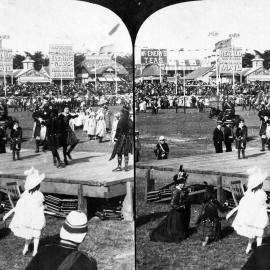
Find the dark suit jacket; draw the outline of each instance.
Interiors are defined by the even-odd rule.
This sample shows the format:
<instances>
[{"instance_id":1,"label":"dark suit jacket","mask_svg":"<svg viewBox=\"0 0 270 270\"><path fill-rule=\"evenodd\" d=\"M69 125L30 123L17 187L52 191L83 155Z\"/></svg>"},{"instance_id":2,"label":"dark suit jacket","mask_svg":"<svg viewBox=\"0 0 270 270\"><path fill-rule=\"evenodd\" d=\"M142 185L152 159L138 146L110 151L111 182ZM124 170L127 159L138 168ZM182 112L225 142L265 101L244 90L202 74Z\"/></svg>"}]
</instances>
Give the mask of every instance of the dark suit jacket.
<instances>
[{"instance_id":1,"label":"dark suit jacket","mask_svg":"<svg viewBox=\"0 0 270 270\"><path fill-rule=\"evenodd\" d=\"M256 249L249 258L245 265L242 268L242 270L269 270L270 268L270 255L269 257L270 251L270 244L264 244L261 246L256 248Z\"/></svg>"}]
</instances>

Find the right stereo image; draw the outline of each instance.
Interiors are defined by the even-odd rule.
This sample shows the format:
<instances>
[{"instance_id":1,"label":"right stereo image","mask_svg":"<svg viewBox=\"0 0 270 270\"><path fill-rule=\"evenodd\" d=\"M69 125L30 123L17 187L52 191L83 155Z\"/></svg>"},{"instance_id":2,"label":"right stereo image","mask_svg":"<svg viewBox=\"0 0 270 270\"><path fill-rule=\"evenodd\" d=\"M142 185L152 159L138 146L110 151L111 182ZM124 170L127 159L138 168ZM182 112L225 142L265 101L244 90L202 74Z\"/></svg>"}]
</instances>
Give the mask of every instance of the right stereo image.
<instances>
[{"instance_id":1,"label":"right stereo image","mask_svg":"<svg viewBox=\"0 0 270 270\"><path fill-rule=\"evenodd\" d=\"M135 66L134 99L135 121L135 137L134 145L136 208L135 226L136 236L136 269L183 269L191 270L208 269L212 270L249 269L255 270L270 269L270 232L269 225L270 199L270 171L269 167L270 153L270 38L267 32L268 18L270 4L266 1L213 1L207 0L175 4L159 10L145 20L137 35L134 50Z\"/></svg>"}]
</instances>

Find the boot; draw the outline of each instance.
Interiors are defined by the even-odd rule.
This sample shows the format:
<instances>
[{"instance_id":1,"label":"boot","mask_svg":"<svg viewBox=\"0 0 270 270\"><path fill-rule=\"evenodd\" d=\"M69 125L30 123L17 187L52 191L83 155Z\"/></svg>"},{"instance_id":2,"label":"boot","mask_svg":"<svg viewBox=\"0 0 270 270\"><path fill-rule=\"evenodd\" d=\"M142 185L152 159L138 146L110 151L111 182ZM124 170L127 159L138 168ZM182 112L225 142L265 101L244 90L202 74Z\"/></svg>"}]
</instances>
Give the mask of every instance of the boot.
<instances>
[{"instance_id":1,"label":"boot","mask_svg":"<svg viewBox=\"0 0 270 270\"><path fill-rule=\"evenodd\" d=\"M245 152L244 148L243 150L242 148L242 155L243 159L246 159Z\"/></svg>"},{"instance_id":2,"label":"boot","mask_svg":"<svg viewBox=\"0 0 270 270\"><path fill-rule=\"evenodd\" d=\"M53 159L53 163L55 167L57 164L57 160L54 156Z\"/></svg>"},{"instance_id":3,"label":"boot","mask_svg":"<svg viewBox=\"0 0 270 270\"><path fill-rule=\"evenodd\" d=\"M62 161L57 159L56 160L56 167L59 168L61 167Z\"/></svg>"},{"instance_id":4,"label":"boot","mask_svg":"<svg viewBox=\"0 0 270 270\"><path fill-rule=\"evenodd\" d=\"M13 160L14 161L16 161L15 155L15 151L12 152Z\"/></svg>"},{"instance_id":5,"label":"boot","mask_svg":"<svg viewBox=\"0 0 270 270\"><path fill-rule=\"evenodd\" d=\"M35 153L38 153L39 151L39 142L41 141L37 140L36 141L36 149Z\"/></svg>"},{"instance_id":6,"label":"boot","mask_svg":"<svg viewBox=\"0 0 270 270\"><path fill-rule=\"evenodd\" d=\"M18 151L16 152L17 156L17 160L20 160L20 152Z\"/></svg>"},{"instance_id":7,"label":"boot","mask_svg":"<svg viewBox=\"0 0 270 270\"><path fill-rule=\"evenodd\" d=\"M242 158L240 156L240 149L238 149L238 159Z\"/></svg>"},{"instance_id":8,"label":"boot","mask_svg":"<svg viewBox=\"0 0 270 270\"><path fill-rule=\"evenodd\" d=\"M128 169L129 157L127 156L123 157L125 158L125 169L124 167L125 171L128 171Z\"/></svg>"},{"instance_id":9,"label":"boot","mask_svg":"<svg viewBox=\"0 0 270 270\"><path fill-rule=\"evenodd\" d=\"M122 157L118 157L118 164L117 168L113 169L113 171L122 171L122 166L121 168L122 162Z\"/></svg>"}]
</instances>

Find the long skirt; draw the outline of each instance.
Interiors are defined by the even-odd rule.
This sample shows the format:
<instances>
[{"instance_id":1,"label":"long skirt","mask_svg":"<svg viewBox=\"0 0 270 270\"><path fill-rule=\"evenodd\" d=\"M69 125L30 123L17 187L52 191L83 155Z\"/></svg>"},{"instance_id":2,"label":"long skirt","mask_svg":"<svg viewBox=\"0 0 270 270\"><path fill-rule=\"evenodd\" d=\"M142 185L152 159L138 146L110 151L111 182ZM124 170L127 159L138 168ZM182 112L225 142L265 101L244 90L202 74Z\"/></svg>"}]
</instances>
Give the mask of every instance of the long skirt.
<instances>
[{"instance_id":1,"label":"long skirt","mask_svg":"<svg viewBox=\"0 0 270 270\"><path fill-rule=\"evenodd\" d=\"M79 141L77 138L75 134L71 129L70 127L67 131L67 135L66 133L67 137L66 142L67 145L73 145L78 143Z\"/></svg>"},{"instance_id":2,"label":"long skirt","mask_svg":"<svg viewBox=\"0 0 270 270\"><path fill-rule=\"evenodd\" d=\"M160 242L179 242L188 237L190 218L190 213L191 215L190 209L179 211L172 209L168 214L166 218L160 223L158 227L153 230L150 235L150 239L151 241Z\"/></svg>"},{"instance_id":3,"label":"long skirt","mask_svg":"<svg viewBox=\"0 0 270 270\"><path fill-rule=\"evenodd\" d=\"M205 237L209 237L210 240L219 240L221 237L221 223L219 219L212 220L208 219L206 219L201 222L199 227L198 230L202 240L206 239L205 238Z\"/></svg>"}]
</instances>

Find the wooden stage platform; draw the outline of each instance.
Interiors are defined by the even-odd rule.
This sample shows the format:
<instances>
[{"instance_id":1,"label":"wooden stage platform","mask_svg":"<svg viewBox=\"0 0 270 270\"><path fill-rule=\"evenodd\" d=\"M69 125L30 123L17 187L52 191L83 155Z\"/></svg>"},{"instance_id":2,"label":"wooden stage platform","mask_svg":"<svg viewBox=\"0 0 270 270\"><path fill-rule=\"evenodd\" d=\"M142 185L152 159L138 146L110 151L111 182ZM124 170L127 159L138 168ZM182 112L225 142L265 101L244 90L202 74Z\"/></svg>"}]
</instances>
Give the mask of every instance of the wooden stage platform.
<instances>
[{"instance_id":1,"label":"wooden stage platform","mask_svg":"<svg viewBox=\"0 0 270 270\"><path fill-rule=\"evenodd\" d=\"M79 197L79 204L85 204L84 199L88 197L97 198L103 198L107 199L126 194L126 182L134 182L134 172L132 163L134 158L130 156L130 162L129 171L111 172L117 166L117 159L109 161L110 153L86 152L73 152L72 157L73 159L68 166L61 168L56 168L52 162L52 155L50 151L46 152L34 153L32 149L23 149L21 152L21 160L17 161L12 161L12 153L0 154L0 188L4 189L7 182L12 182L16 181L21 186L24 182L25 178L24 171L32 166L39 170L46 175L46 179L41 183L41 191L46 193L74 195ZM63 156L61 152L59 156Z\"/></svg>"},{"instance_id":2,"label":"wooden stage platform","mask_svg":"<svg viewBox=\"0 0 270 270\"><path fill-rule=\"evenodd\" d=\"M160 171L177 172L180 164L183 164L184 168L188 172L189 176L188 182L191 184L203 183L205 181L220 188L229 189L230 187L230 182L236 180L240 180L245 184L247 180L247 169L256 166L268 171L268 177L264 184L264 188L266 191L270 191L270 151L260 152L259 148L249 148L246 152L247 159L238 159L236 150L234 148L233 152L216 154L217 153L210 154L191 156L179 158L173 158L165 160L152 160L145 162L136 163L136 168L141 169L147 169L146 178L150 176L149 171L152 169Z\"/></svg>"}]
</instances>

